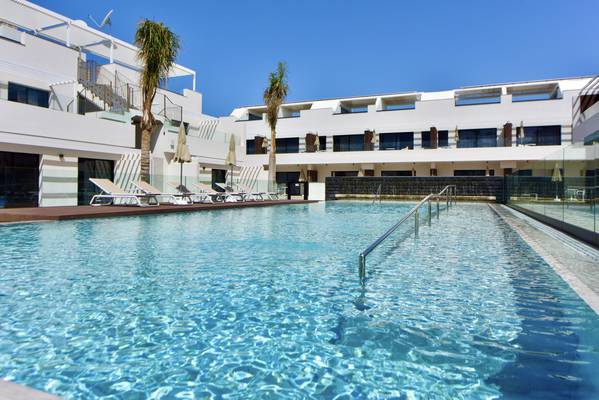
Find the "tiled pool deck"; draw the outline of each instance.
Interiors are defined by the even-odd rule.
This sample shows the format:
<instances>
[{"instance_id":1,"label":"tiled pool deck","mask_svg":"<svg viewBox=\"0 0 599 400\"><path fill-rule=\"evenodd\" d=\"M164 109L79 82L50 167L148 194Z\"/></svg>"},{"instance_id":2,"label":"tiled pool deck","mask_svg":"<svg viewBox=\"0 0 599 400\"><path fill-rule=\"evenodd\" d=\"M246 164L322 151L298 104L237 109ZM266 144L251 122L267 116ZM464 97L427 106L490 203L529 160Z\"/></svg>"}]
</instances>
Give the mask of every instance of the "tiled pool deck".
<instances>
[{"instance_id":1,"label":"tiled pool deck","mask_svg":"<svg viewBox=\"0 0 599 400\"><path fill-rule=\"evenodd\" d=\"M242 208L247 207L258 207L282 205L311 203L315 201L303 200L277 200L275 201L262 201L204 204L182 205L171 205L163 204L159 206L138 207L134 206L71 206L55 207L21 208L0 209L0 223L10 223L32 221L49 221L124 216L155 214L178 212L189 212L220 209Z\"/></svg>"},{"instance_id":2,"label":"tiled pool deck","mask_svg":"<svg viewBox=\"0 0 599 400\"><path fill-rule=\"evenodd\" d=\"M32 389L28 387L20 385L1 379L0 380L0 400L60 400L61 398L47 393Z\"/></svg>"},{"instance_id":3,"label":"tiled pool deck","mask_svg":"<svg viewBox=\"0 0 599 400\"><path fill-rule=\"evenodd\" d=\"M551 266L595 312L599 315L599 251L555 229L541 223L519 212L507 207L494 204L490 205L505 222L509 225Z\"/></svg>"}]
</instances>

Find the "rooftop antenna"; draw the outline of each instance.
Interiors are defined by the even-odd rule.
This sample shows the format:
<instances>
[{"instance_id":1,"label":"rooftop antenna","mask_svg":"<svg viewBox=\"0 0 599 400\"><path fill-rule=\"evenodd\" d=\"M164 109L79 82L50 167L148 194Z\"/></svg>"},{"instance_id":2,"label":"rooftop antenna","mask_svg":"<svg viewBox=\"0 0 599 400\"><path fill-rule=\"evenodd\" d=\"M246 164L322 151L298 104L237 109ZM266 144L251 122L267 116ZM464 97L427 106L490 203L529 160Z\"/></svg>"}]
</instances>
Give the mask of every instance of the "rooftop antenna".
<instances>
[{"instance_id":1,"label":"rooftop antenna","mask_svg":"<svg viewBox=\"0 0 599 400\"><path fill-rule=\"evenodd\" d=\"M102 28L108 25L111 31L112 24L111 17L114 11L112 8L111 10L107 12L107 13L100 23L98 23L96 19L90 14L89 17L92 22L96 25L99 30L102 30Z\"/></svg>"}]
</instances>

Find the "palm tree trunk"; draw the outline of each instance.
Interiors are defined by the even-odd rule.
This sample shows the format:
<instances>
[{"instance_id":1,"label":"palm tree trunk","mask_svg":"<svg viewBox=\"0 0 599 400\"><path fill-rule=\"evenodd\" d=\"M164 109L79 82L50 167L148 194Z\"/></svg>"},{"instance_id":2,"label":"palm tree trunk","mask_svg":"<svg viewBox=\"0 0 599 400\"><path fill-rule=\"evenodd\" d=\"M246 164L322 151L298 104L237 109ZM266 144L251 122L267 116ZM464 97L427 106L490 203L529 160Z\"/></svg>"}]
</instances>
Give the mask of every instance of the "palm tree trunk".
<instances>
[{"instance_id":1,"label":"palm tree trunk","mask_svg":"<svg viewBox=\"0 0 599 400\"><path fill-rule=\"evenodd\" d=\"M150 183L150 150L151 134L151 130L144 126L141 133L141 147L140 170L140 179L145 182Z\"/></svg>"},{"instance_id":2,"label":"palm tree trunk","mask_svg":"<svg viewBox=\"0 0 599 400\"><path fill-rule=\"evenodd\" d=\"M272 192L276 190L276 130L271 127L271 133L270 148L269 157L268 180L268 184L269 188L268 189Z\"/></svg>"}]
</instances>

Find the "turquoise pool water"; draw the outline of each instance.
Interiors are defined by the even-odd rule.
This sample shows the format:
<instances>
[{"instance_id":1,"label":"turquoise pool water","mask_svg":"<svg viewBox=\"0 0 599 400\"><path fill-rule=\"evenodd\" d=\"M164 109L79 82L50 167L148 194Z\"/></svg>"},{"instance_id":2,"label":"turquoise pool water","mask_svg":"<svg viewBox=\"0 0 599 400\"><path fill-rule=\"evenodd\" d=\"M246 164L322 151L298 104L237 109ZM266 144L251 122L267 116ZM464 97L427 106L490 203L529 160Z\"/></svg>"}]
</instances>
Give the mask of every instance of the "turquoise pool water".
<instances>
[{"instance_id":1,"label":"turquoise pool water","mask_svg":"<svg viewBox=\"0 0 599 400\"><path fill-rule=\"evenodd\" d=\"M330 203L97 220L0 226L0 376L72 399L210 398L435 399L457 398L556 399L599 399L599 317L523 242L483 204L458 204L430 228L423 223L417 240L407 225L368 257L368 280L363 288L358 281L357 254L409 209L410 204L339 202Z\"/></svg>"}]
</instances>

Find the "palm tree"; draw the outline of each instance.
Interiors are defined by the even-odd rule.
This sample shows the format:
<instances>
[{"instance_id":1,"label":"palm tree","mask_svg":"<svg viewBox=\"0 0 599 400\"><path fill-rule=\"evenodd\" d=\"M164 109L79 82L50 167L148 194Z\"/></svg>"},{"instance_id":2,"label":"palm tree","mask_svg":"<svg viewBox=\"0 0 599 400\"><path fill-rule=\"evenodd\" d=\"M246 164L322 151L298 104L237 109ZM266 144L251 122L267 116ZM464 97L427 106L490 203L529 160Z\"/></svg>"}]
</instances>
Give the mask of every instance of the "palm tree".
<instances>
[{"instance_id":1,"label":"palm tree","mask_svg":"<svg viewBox=\"0 0 599 400\"><path fill-rule=\"evenodd\" d=\"M179 38L162 23L146 20L142 20L139 24L135 36L135 44L139 47L138 58L142 65L142 69L140 73L140 84L142 91L141 147L140 176L141 180L149 182L150 174L150 152L151 134L155 126L155 119L151 110L153 101L160 82L167 79L169 71L175 62L180 46Z\"/></svg>"},{"instance_id":2,"label":"palm tree","mask_svg":"<svg viewBox=\"0 0 599 400\"><path fill-rule=\"evenodd\" d=\"M269 191L274 191L276 184L276 126L278 119L279 109L282 103L284 102L288 92L287 76L287 67L285 62L279 62L276 71L269 74L268 85L264 92L263 98L267 108L266 113L271 132L268 177Z\"/></svg>"}]
</instances>

